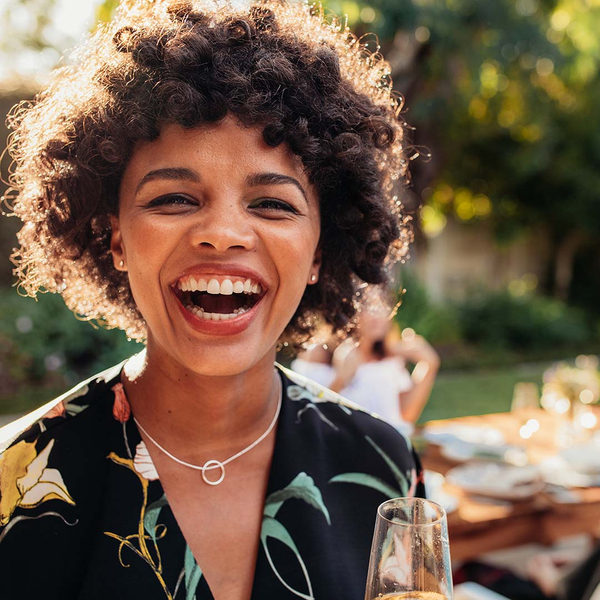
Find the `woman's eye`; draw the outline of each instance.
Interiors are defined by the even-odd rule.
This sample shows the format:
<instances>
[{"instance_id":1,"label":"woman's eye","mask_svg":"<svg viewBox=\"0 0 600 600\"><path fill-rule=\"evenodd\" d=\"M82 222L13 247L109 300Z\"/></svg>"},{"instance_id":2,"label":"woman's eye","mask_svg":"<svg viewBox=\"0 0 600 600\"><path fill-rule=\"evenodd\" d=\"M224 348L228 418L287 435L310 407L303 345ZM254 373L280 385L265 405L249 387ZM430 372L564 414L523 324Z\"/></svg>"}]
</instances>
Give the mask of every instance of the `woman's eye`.
<instances>
[{"instance_id":1,"label":"woman's eye","mask_svg":"<svg viewBox=\"0 0 600 600\"><path fill-rule=\"evenodd\" d=\"M253 203L250 207L269 211L282 211L297 214L297 212L295 208L286 202L277 199L265 198L267 199L262 199Z\"/></svg>"},{"instance_id":2,"label":"woman's eye","mask_svg":"<svg viewBox=\"0 0 600 600\"><path fill-rule=\"evenodd\" d=\"M194 204L194 201L190 197L180 194L168 194L154 199L148 203L148 207L153 207L169 205L185 205Z\"/></svg>"}]
</instances>

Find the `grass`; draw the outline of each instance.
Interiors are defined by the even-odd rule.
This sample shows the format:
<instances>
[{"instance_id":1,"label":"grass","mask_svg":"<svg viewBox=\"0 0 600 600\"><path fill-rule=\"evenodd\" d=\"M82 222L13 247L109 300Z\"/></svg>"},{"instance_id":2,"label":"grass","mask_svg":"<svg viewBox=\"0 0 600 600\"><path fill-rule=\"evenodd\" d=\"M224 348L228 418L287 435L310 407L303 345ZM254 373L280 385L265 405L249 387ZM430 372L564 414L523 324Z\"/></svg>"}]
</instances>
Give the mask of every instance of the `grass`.
<instances>
[{"instance_id":1,"label":"grass","mask_svg":"<svg viewBox=\"0 0 600 600\"><path fill-rule=\"evenodd\" d=\"M431 420L509 411L515 384L524 381L536 383L541 386L543 372L549 367L550 363L536 363L519 365L500 369L478 371L443 372L438 377L429 401L424 410L419 421L421 423Z\"/></svg>"}]
</instances>

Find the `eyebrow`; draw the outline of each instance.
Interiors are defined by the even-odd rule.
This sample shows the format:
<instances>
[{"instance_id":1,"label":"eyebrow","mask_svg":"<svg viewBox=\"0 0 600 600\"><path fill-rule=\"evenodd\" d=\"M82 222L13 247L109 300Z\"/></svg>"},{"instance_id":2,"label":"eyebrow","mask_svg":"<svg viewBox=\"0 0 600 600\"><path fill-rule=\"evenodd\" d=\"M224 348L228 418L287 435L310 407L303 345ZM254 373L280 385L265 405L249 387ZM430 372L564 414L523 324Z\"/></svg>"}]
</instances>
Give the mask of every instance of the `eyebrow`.
<instances>
[{"instance_id":1,"label":"eyebrow","mask_svg":"<svg viewBox=\"0 0 600 600\"><path fill-rule=\"evenodd\" d=\"M147 183L151 181L162 179L180 181L190 181L196 183L200 183L200 177L198 173L192 169L180 167L182 168L162 168L150 171L142 178L136 189L135 194L137 195L143 186Z\"/></svg>"},{"instance_id":2,"label":"eyebrow","mask_svg":"<svg viewBox=\"0 0 600 600\"><path fill-rule=\"evenodd\" d=\"M301 193L308 204L309 201L305 190L298 180L290 176L273 172L269 172L265 173L258 173L250 175L246 178L246 184L251 187L254 187L262 185L294 185Z\"/></svg>"},{"instance_id":3,"label":"eyebrow","mask_svg":"<svg viewBox=\"0 0 600 600\"><path fill-rule=\"evenodd\" d=\"M149 182L162 179L163 180L188 181L198 183L201 181L201 177L195 170L182 167L173 167L171 168L162 168L153 170L144 175L136 188L135 194L137 195L143 186ZM301 193L308 204L308 198L305 189L298 180L290 176L274 172L249 174L246 179L246 184L251 187L256 187L262 185L294 185Z\"/></svg>"}]
</instances>

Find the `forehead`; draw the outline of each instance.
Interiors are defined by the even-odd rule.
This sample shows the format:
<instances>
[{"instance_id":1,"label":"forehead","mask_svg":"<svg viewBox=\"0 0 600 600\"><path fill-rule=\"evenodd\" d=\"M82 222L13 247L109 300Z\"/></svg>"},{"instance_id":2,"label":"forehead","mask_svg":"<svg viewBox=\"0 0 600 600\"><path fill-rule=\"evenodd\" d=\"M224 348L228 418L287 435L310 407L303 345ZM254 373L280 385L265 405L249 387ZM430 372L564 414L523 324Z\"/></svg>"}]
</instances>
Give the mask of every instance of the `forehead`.
<instances>
[{"instance_id":1,"label":"forehead","mask_svg":"<svg viewBox=\"0 0 600 600\"><path fill-rule=\"evenodd\" d=\"M308 178L301 160L285 143L273 148L264 141L262 133L263 128L259 126L245 127L232 117L226 117L222 122L187 129L175 124L168 124L162 127L158 139L138 144L124 173L124 179L132 180L141 178L149 171L157 168L189 166L199 170L203 177L226 175L229 181L235 181L238 175L242 181L249 172L272 171L292 175L307 184Z\"/></svg>"},{"instance_id":2,"label":"forehead","mask_svg":"<svg viewBox=\"0 0 600 600\"><path fill-rule=\"evenodd\" d=\"M362 310L359 315L359 322L364 326L373 326L387 324L391 324L390 317L390 310L386 310L384 306L379 307L375 307L371 309Z\"/></svg>"}]
</instances>

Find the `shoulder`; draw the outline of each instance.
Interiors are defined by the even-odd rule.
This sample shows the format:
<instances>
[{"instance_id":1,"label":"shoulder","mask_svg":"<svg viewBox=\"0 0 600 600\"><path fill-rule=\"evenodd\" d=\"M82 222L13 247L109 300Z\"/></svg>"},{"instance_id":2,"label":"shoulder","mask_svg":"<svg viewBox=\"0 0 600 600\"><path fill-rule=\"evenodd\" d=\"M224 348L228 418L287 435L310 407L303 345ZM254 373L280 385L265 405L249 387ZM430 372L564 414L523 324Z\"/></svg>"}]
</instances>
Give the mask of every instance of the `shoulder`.
<instances>
[{"instance_id":1,"label":"shoulder","mask_svg":"<svg viewBox=\"0 0 600 600\"><path fill-rule=\"evenodd\" d=\"M86 552L80 550L89 546L89 536L103 498L109 464L106 459L114 434L118 405L121 365L117 365L82 382L64 394L18 420L0 429L0 562L10 568L21 568L17 558L26 552L33 564L40 565L40 573L62 572L67 564L74 576L56 583L56 597L73 597L71 587L80 575L75 575L82 566ZM8 585L17 585L13 577Z\"/></svg>"},{"instance_id":2,"label":"shoulder","mask_svg":"<svg viewBox=\"0 0 600 600\"><path fill-rule=\"evenodd\" d=\"M106 390L110 388L109 384L116 384L123 364L120 363L81 382L65 393L26 415L0 428L0 458L11 448L22 441L29 442L36 440L41 436L50 438L59 435L66 428L70 428L81 419L82 415L87 412L97 399L105 395Z\"/></svg>"},{"instance_id":3,"label":"shoulder","mask_svg":"<svg viewBox=\"0 0 600 600\"><path fill-rule=\"evenodd\" d=\"M372 442L385 451L404 461L413 456L413 451L410 439L391 425L357 404L300 374L281 367L282 373L287 380L286 391L288 399L303 404L306 409L310 404L322 416L317 421L324 429L327 435L346 440L350 445L358 440Z\"/></svg>"},{"instance_id":4,"label":"shoulder","mask_svg":"<svg viewBox=\"0 0 600 600\"><path fill-rule=\"evenodd\" d=\"M7 526L5 531L10 528L9 522L15 513L19 515L15 519L38 519L37 515L29 516L29 509L35 509L49 501L58 501L74 507L93 494L93 488L101 479L98 474L104 461L107 436L106 424L112 420L118 395L120 364L82 382L64 394L18 420L0 428L0 528ZM56 523L52 522L43 526L52 528Z\"/></svg>"},{"instance_id":5,"label":"shoulder","mask_svg":"<svg viewBox=\"0 0 600 600\"><path fill-rule=\"evenodd\" d=\"M360 406L321 384L295 371L279 366L283 376L286 381L286 392L287 396L290 400L306 404L313 404L318 405L321 410L330 411L348 416L357 415L367 415L369 420L380 421L376 416L366 411Z\"/></svg>"},{"instance_id":6,"label":"shoulder","mask_svg":"<svg viewBox=\"0 0 600 600\"><path fill-rule=\"evenodd\" d=\"M382 492L390 497L424 495L422 467L409 439L389 424L338 394L298 374L281 368L286 382L286 393L290 401L299 403L295 420L297 427L303 426L311 441L310 448L311 454L319 455L319 460L328 465L328 470L333 476L329 483L356 484Z\"/></svg>"}]
</instances>

